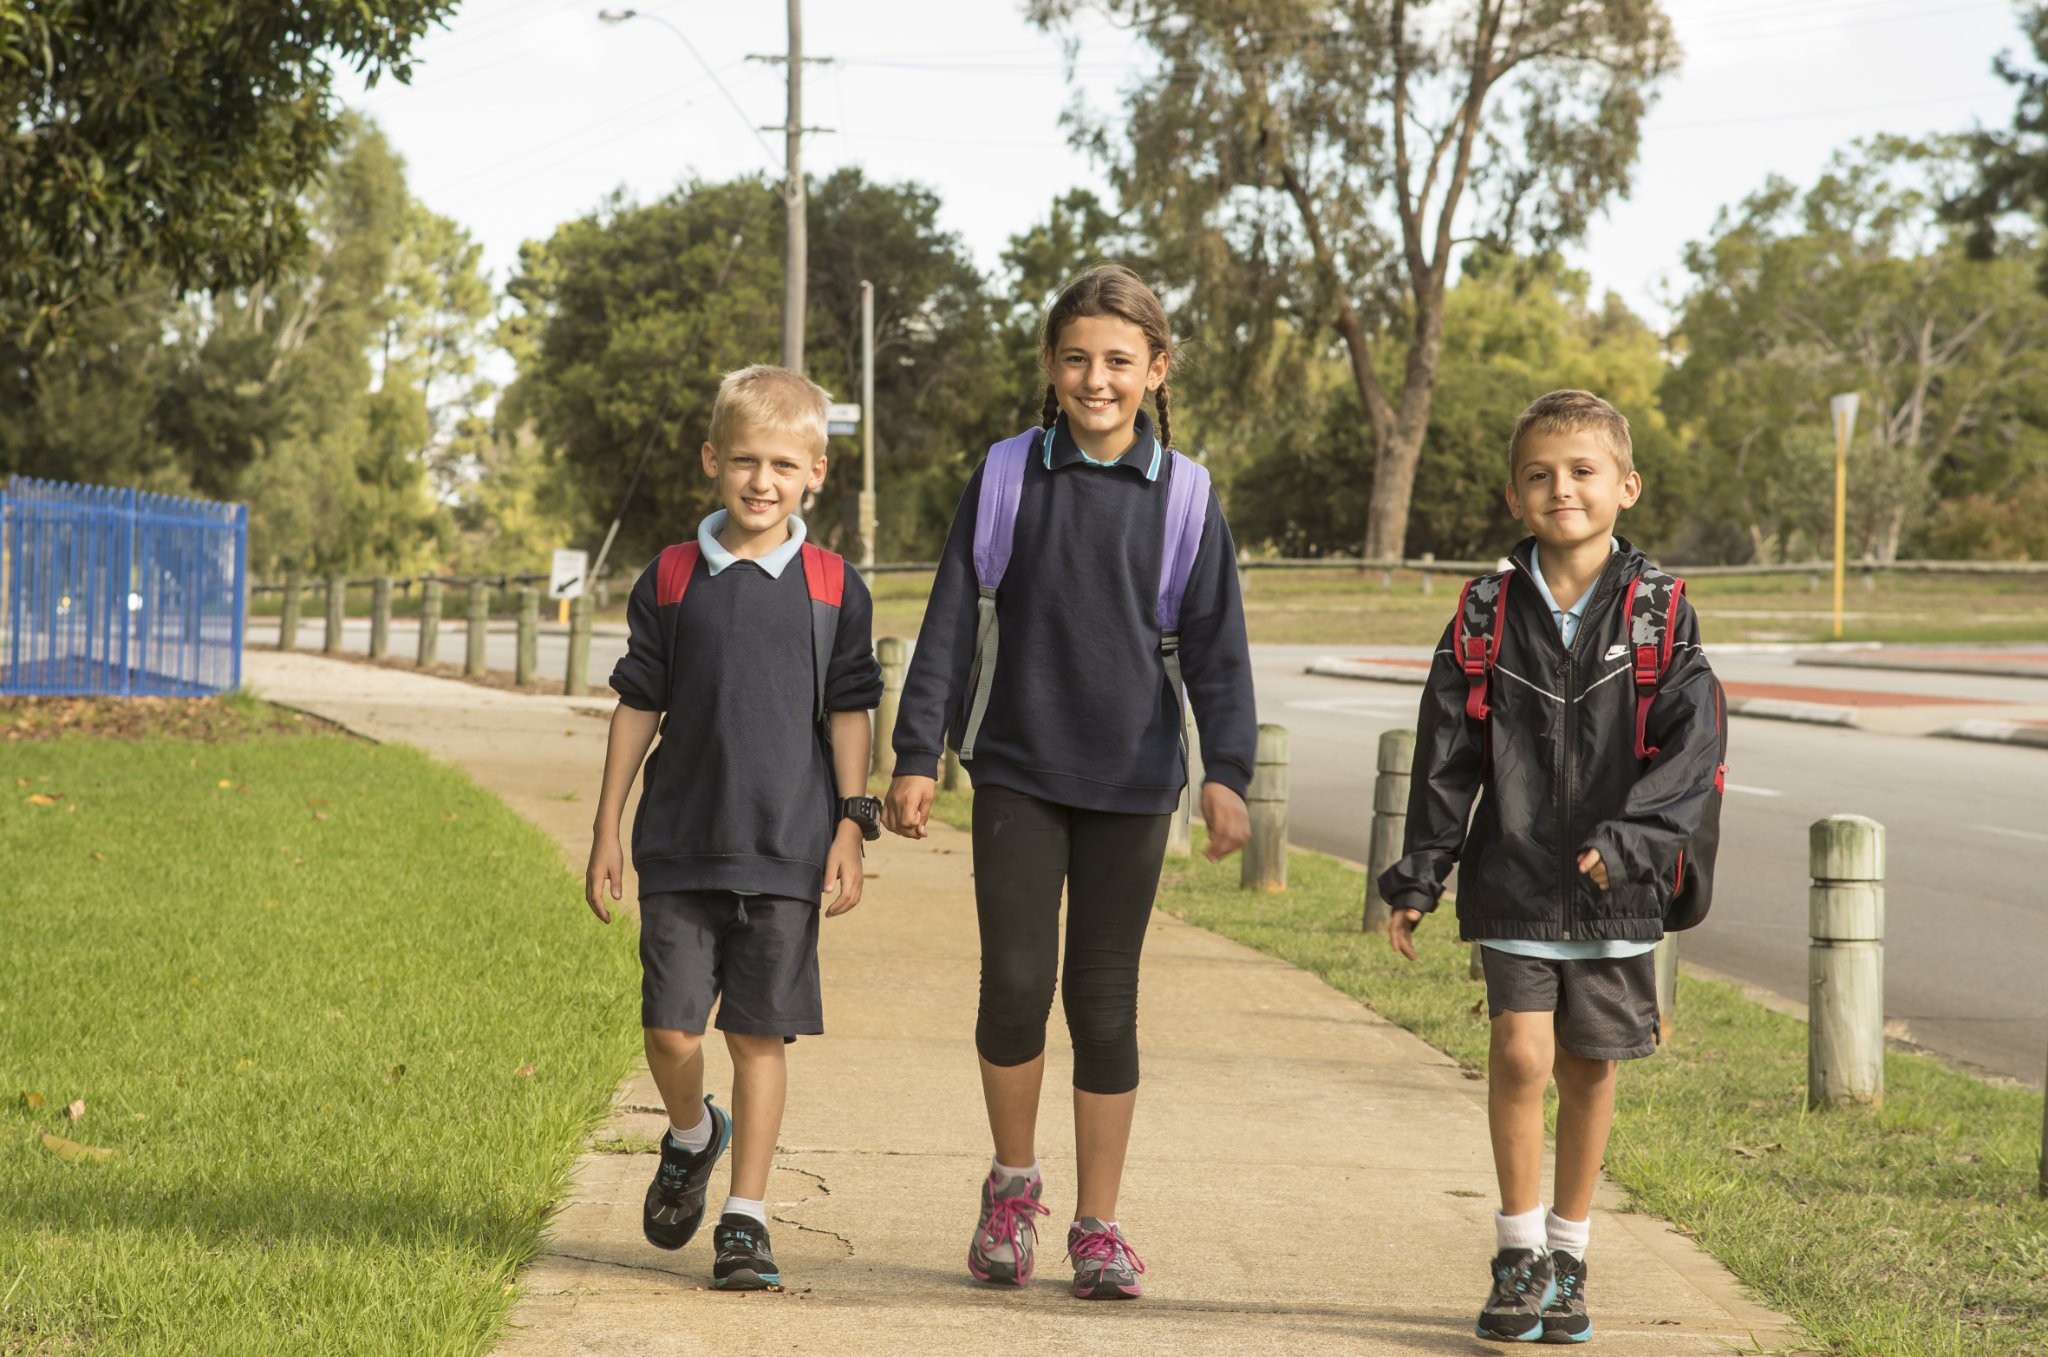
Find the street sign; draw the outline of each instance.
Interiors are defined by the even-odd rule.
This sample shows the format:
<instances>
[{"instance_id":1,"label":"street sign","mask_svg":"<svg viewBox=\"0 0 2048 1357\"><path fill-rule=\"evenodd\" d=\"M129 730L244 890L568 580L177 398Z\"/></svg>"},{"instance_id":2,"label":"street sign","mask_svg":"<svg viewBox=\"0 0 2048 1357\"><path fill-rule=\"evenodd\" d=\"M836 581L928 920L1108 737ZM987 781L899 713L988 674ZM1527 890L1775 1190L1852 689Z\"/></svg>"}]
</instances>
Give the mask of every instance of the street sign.
<instances>
[{"instance_id":1,"label":"street sign","mask_svg":"<svg viewBox=\"0 0 2048 1357\"><path fill-rule=\"evenodd\" d=\"M548 593L550 599L567 600L581 597L584 593L589 560L587 551L578 549L561 549L553 552Z\"/></svg>"},{"instance_id":2,"label":"street sign","mask_svg":"<svg viewBox=\"0 0 2048 1357\"><path fill-rule=\"evenodd\" d=\"M850 435L857 432L862 413L862 406L857 403L833 403L828 406L827 419L828 435Z\"/></svg>"}]
</instances>

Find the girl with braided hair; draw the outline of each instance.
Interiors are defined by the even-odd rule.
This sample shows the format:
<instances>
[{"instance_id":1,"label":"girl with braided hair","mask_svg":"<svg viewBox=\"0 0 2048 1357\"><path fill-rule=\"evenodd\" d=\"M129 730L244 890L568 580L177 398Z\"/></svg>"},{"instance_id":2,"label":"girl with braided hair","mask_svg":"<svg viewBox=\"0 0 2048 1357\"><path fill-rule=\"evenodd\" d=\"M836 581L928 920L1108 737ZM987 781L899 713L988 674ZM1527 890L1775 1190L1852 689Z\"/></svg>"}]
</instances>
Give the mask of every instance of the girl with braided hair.
<instances>
[{"instance_id":1,"label":"girl with braided hair","mask_svg":"<svg viewBox=\"0 0 2048 1357\"><path fill-rule=\"evenodd\" d=\"M1037 1216L1049 1214L1034 1144L1049 1010L1057 981L1071 1037L1078 1183L1067 1243L1077 1297L1136 1298L1143 1265L1118 1223L1118 1197L1139 1081L1136 1014L1139 963L1173 812L1190 771L1183 739L1183 682L1199 728L1205 781L1200 796L1212 860L1238 850L1250 833L1243 796L1253 768L1257 724L1232 537L1202 465L1171 451L1168 384L1175 348L1159 298L1126 267L1090 268L1060 292L1043 325L1041 355L1047 382L1042 425L996 445L970 479L953 522L903 690L894 737L896 765L883 820L896 833L923 838L943 748L951 743L974 776L973 847L982 957L976 1044L994 1151L967 1265L979 1281L1021 1286L1033 1275ZM1064 967L1058 946L1062 889L1068 906Z\"/></svg>"}]
</instances>

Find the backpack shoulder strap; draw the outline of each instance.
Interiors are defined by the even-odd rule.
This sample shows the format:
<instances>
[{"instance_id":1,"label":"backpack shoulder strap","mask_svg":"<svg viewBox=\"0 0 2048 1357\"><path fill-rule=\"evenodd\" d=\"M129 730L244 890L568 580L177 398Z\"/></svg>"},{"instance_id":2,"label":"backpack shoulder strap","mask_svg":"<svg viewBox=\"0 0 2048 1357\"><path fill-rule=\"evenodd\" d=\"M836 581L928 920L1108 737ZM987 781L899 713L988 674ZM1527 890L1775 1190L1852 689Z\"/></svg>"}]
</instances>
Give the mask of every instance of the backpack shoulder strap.
<instances>
[{"instance_id":1,"label":"backpack shoulder strap","mask_svg":"<svg viewBox=\"0 0 2048 1357\"><path fill-rule=\"evenodd\" d=\"M978 495L973 557L978 583L985 592L999 587L1010 559L1025 467L1032 447L1047 431L1033 428L993 445L986 456Z\"/></svg>"},{"instance_id":2,"label":"backpack shoulder strap","mask_svg":"<svg viewBox=\"0 0 2048 1357\"><path fill-rule=\"evenodd\" d=\"M1505 600L1515 569L1475 577L1464 586L1456 614L1453 639L1456 658L1468 681L1466 712L1469 717L1485 724L1490 714L1489 695L1490 677L1501 647Z\"/></svg>"},{"instance_id":3,"label":"backpack shoulder strap","mask_svg":"<svg viewBox=\"0 0 2048 1357\"><path fill-rule=\"evenodd\" d=\"M973 557L978 588L976 636L973 665L968 682L973 695L958 750L961 760L970 762L992 689L999 640L995 598L1011 556L1026 464L1033 446L1052 435L1050 429L1032 428L993 445L987 455L978 492Z\"/></svg>"},{"instance_id":4,"label":"backpack shoulder strap","mask_svg":"<svg viewBox=\"0 0 2048 1357\"><path fill-rule=\"evenodd\" d=\"M701 548L696 540L666 546L660 555L657 576L657 607L666 606L682 600L701 556Z\"/></svg>"},{"instance_id":5,"label":"backpack shoulder strap","mask_svg":"<svg viewBox=\"0 0 2048 1357\"><path fill-rule=\"evenodd\" d=\"M822 722L825 718L825 694L830 665L836 642L836 632L843 600L845 565L844 556L806 541L799 550L810 600L814 679L814 718Z\"/></svg>"},{"instance_id":6,"label":"backpack shoulder strap","mask_svg":"<svg viewBox=\"0 0 2048 1357\"><path fill-rule=\"evenodd\" d=\"M1212 478L1206 466L1175 451L1169 453L1168 495L1162 563L1155 615L1162 632L1178 633L1182 603L1200 545Z\"/></svg>"},{"instance_id":7,"label":"backpack shoulder strap","mask_svg":"<svg viewBox=\"0 0 2048 1357\"><path fill-rule=\"evenodd\" d=\"M1647 760L1656 756L1659 751L1647 745L1647 719L1660 682L1670 666L1672 651L1672 619L1685 587L1683 579L1668 575L1651 565L1631 580L1625 606L1634 683L1637 695L1635 741L1637 758Z\"/></svg>"}]
</instances>

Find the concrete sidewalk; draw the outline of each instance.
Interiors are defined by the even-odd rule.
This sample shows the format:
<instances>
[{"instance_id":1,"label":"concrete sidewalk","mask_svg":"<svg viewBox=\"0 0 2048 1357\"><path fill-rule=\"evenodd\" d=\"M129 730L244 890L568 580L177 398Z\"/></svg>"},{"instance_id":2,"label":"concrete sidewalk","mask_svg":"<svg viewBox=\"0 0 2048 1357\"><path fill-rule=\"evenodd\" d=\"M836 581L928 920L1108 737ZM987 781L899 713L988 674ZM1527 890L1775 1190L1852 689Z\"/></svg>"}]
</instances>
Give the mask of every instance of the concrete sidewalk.
<instances>
[{"instance_id":1,"label":"concrete sidewalk","mask_svg":"<svg viewBox=\"0 0 2048 1357\"><path fill-rule=\"evenodd\" d=\"M769 1203L786 1292L729 1296L709 1291L709 1233L676 1255L642 1241L637 1213L656 1159L649 1153L586 1153L498 1351L508 1357L578 1354L979 1353L1098 1344L1133 1354L1345 1353L1364 1356L1500 1351L1470 1333L1485 1286L1493 1190L1481 1084L1423 1043L1300 971L1162 915L1147 940L1142 1034L1146 1076L1119 1215L1148 1266L1146 1299L1126 1306L1073 1300L1059 1253L1074 1183L1063 1029L1054 1017L1040 1146L1049 1186L1040 1279L1020 1292L970 1283L963 1262L989 1148L971 1045L978 956L967 836L940 827L922 844L887 837L871 851L866 901L822 930L828 1035L790 1048L791 1097ZM605 736L602 702L512 694L309 656L249 651L245 679L261 696L320 714L373 738L403 740L463 769L553 834L580 873ZM1653 1357L1799 1348L1789 1322L1749 1302L1725 1270L1656 1218L1621 1211L1621 1194L1607 1187L1596 1209L1590 1290L1601 1351ZM622 1089L616 1116L598 1139L651 1141L664 1122L644 1068ZM712 1088L730 1086L722 1048L709 1042Z\"/></svg>"}]
</instances>

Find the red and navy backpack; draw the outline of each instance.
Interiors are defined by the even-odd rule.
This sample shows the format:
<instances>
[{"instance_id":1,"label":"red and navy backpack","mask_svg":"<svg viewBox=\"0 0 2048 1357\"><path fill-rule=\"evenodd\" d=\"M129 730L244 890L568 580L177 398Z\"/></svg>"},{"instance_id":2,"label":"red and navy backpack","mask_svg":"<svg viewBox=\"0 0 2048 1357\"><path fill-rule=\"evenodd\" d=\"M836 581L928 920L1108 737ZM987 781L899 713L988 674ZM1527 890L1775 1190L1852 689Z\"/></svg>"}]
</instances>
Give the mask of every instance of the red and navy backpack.
<instances>
[{"instance_id":1,"label":"red and navy backpack","mask_svg":"<svg viewBox=\"0 0 2048 1357\"><path fill-rule=\"evenodd\" d=\"M845 562L842 556L806 541L799 549L811 605L814 670L814 718L822 726L825 720L825 692L843 597ZM701 546L693 540L666 547L660 555L657 577L657 607L682 602L701 555Z\"/></svg>"}]
</instances>

